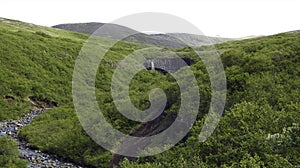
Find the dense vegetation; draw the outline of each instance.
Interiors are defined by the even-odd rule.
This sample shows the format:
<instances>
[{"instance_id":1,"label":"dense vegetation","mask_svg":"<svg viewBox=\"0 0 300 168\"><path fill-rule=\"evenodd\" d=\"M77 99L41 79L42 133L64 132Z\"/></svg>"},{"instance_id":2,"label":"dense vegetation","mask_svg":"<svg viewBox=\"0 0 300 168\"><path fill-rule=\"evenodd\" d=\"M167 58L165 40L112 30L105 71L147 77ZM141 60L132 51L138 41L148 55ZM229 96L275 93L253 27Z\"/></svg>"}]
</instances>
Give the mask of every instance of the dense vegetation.
<instances>
[{"instance_id":1,"label":"dense vegetation","mask_svg":"<svg viewBox=\"0 0 300 168\"><path fill-rule=\"evenodd\" d=\"M190 135L185 142L168 151L156 156L147 158L142 158L134 162L126 161L122 163L122 167L235 167L293 167L300 164L300 136L300 129L299 125L300 117L300 93L299 89L300 79L300 37L299 33L285 33L267 37L224 43L216 46L218 50L222 52L221 57L225 66L227 79L227 89L228 89L226 110L217 128L209 139L203 143L199 143L198 138L203 122L205 118L198 120L192 130ZM210 47L201 47L197 50L206 51Z\"/></svg>"},{"instance_id":2,"label":"dense vegetation","mask_svg":"<svg viewBox=\"0 0 300 168\"><path fill-rule=\"evenodd\" d=\"M191 67L196 77L201 95L201 104L197 120L190 132L177 146L159 155L130 161L126 159L121 163L120 167L257 167L291 167L300 165L300 125L300 37L300 32L295 32L239 41L234 41L216 45L216 49L221 53L227 79L227 93L226 110L217 128L209 139L203 143L199 143L199 134L206 116L210 99L210 81L204 65L189 48L175 50L183 57L187 57L197 61ZM99 146L88 137L82 128L74 111L71 92L74 62L87 36L82 34L42 27L27 24L19 22L0 19L0 83L1 87L0 110L0 120L11 118L17 118L28 111L30 107L28 97L33 96L41 100L46 99L58 102L58 106L35 118L33 123L21 130L20 136L28 141L35 148L52 153L81 164L93 167L108 167L113 155ZM123 132L132 133L138 128L144 127L141 124L127 119L118 112L112 101L110 93L110 85L115 65L130 53L146 46L127 42L118 42L106 55L98 71L96 81L96 93L100 108L112 125ZM149 107L148 94L151 89L158 87L164 89L168 97L168 104L163 115L166 119L156 121L162 125L159 130L166 128L174 118L180 102L178 86L175 80L168 74L164 75L158 72L141 71L132 80L130 88L130 94L132 102L141 109ZM197 51L212 54L211 47L198 47ZM100 38L104 47L112 40ZM153 134L156 130L151 130L143 134ZM7 96L13 97L13 100L8 101Z\"/></svg>"},{"instance_id":3,"label":"dense vegetation","mask_svg":"<svg viewBox=\"0 0 300 168\"><path fill-rule=\"evenodd\" d=\"M19 152L17 147L17 143L4 136L2 137L0 137L0 142L1 146L0 151L0 164L2 168L25 168L27 163L26 162L26 161L20 159L19 156Z\"/></svg>"}]
</instances>

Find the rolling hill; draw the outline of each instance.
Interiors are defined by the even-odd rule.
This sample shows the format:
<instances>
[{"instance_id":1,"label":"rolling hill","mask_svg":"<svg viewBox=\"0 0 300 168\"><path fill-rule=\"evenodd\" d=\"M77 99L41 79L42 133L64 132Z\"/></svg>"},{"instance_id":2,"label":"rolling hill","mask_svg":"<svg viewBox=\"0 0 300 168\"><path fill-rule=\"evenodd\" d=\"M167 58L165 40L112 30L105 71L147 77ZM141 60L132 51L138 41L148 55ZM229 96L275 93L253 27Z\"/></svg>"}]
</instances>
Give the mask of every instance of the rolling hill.
<instances>
[{"instance_id":1,"label":"rolling hill","mask_svg":"<svg viewBox=\"0 0 300 168\"><path fill-rule=\"evenodd\" d=\"M176 53L181 57L190 59L194 61L190 67L194 74L197 81L201 98L197 119L190 131L176 146L165 152L157 155L143 158L119 158L95 143L87 134L80 123L74 109L72 94L72 77L76 58L89 35L82 33L40 26L3 18L0 19L0 120L18 119L34 107L30 101L46 101L55 102L57 106L36 117L31 124L21 128L18 137L29 143L29 147L63 158L85 167L140 167L153 168L178 167L182 168L187 167L195 168L202 167L296 167L300 165L300 102L300 33L297 31L250 39L222 43L211 46L201 46L195 47L196 52L202 53L209 57L216 51L220 54L224 66L227 82L227 96L225 110L220 122L212 135L204 142L199 142L199 137L204 121L207 117L211 95L211 85L208 72L202 61L195 55L195 51L190 48L178 48L169 50ZM168 128L176 116L180 105L180 90L176 81L171 74L144 70L136 74L130 84L130 97L133 104L140 109L145 109L149 107L149 94L152 88L161 88L167 94L167 105L161 116L149 123L142 123L130 120L120 114L114 104L111 94L111 79L118 63L131 53L148 47L142 44L125 41L120 41L108 51L99 67L96 78L95 94L101 111L113 127L124 133L139 136L149 136ZM26 163L18 156L17 144L5 136L1 136L0 161L0 167L26 167ZM108 38L96 37L104 49L116 40ZM100 128L103 124L97 123L94 128ZM185 72L186 68L182 68L177 71Z\"/></svg>"},{"instance_id":2,"label":"rolling hill","mask_svg":"<svg viewBox=\"0 0 300 168\"><path fill-rule=\"evenodd\" d=\"M122 34L136 34L131 36L124 39L126 41L138 43L146 45L164 47L176 48L180 48L188 46L195 46L210 45L214 44L228 41L233 39L225 38L211 37L200 35L196 35L184 33L178 33L156 34L152 34L148 35L120 25L112 24L107 24L105 27L106 30L101 31L101 34L96 34L99 36L115 39L120 39L120 37L123 37ZM105 24L103 23L75 23L73 24L63 24L52 26L56 28L78 32L87 34L91 34L99 28Z\"/></svg>"}]
</instances>

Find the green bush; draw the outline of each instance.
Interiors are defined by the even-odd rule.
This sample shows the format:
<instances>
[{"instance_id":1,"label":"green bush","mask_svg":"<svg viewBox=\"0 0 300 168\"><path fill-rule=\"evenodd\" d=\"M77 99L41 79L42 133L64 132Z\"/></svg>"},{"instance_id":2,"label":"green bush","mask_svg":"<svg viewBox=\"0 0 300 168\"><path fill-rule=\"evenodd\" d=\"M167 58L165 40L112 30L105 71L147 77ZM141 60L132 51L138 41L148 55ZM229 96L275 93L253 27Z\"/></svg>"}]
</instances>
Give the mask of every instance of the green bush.
<instances>
[{"instance_id":1,"label":"green bush","mask_svg":"<svg viewBox=\"0 0 300 168\"><path fill-rule=\"evenodd\" d=\"M27 161L20 159L17 144L16 142L10 139L9 139L5 136L1 136L0 139L1 148L0 149L0 167L7 168L26 168L27 166Z\"/></svg>"}]
</instances>

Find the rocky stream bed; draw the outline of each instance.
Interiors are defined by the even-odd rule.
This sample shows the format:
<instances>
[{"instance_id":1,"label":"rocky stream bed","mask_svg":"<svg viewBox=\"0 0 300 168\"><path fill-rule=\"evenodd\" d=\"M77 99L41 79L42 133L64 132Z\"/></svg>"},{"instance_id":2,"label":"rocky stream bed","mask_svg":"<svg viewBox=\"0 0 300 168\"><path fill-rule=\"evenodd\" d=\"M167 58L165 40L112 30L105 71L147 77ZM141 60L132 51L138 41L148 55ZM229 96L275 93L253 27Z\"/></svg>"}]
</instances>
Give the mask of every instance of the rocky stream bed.
<instances>
[{"instance_id":1,"label":"rocky stream bed","mask_svg":"<svg viewBox=\"0 0 300 168\"><path fill-rule=\"evenodd\" d=\"M44 153L38 150L34 150L30 148L29 144L25 141L19 138L18 135L20 128L29 124L30 124L33 118L45 112L45 109L37 109L35 110L31 110L29 113L18 120L7 120L0 122L0 136L8 136L8 137L13 139L18 142L19 146L18 144L19 151L22 157L30 162L31 163L27 166L30 168L81 168L81 166L76 165L73 163L65 162L65 161L54 156L49 154Z\"/></svg>"}]
</instances>

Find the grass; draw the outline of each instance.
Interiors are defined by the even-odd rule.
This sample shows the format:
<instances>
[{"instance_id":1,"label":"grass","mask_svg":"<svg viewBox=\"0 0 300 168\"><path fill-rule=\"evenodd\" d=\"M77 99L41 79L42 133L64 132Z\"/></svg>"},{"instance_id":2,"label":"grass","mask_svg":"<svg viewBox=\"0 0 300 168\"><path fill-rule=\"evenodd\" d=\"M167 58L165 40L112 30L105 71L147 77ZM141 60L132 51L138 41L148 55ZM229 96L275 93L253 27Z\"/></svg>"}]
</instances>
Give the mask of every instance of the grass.
<instances>
[{"instance_id":1,"label":"grass","mask_svg":"<svg viewBox=\"0 0 300 168\"><path fill-rule=\"evenodd\" d=\"M191 67L196 77L201 95L200 109L197 120L190 132L179 144L167 152L151 157L137 159L134 163L126 159L120 166L127 167L139 167L143 166L154 167L237 167L237 165L274 167L282 165L286 166L299 165L299 141L300 103L300 65L300 33L284 33L272 36L223 43L215 45L216 49L221 53L227 79L227 90L226 111L218 127L210 138L204 143L198 143L198 137L209 107L210 99L210 81L204 65L190 48L176 50L182 58L190 58L196 61ZM89 138L81 126L76 115L72 102L72 77L74 64L80 50L88 36L83 34L48 28L6 19L0 19L0 95L0 120L19 117L31 108L27 97L32 96L38 98L58 102L59 106L52 109L34 119L33 123L23 128L20 133L20 137L24 138L35 148L55 154L59 156L89 167L108 167L113 155L99 146ZM99 67L96 79L96 94L99 105L107 120L116 128L125 133L132 133L143 124L126 119L115 107L110 94L110 83L116 64L129 54L146 46L122 41L116 44L105 56ZM164 75L157 72L140 71L133 79L130 86L130 97L136 107L143 109L149 106L148 95L149 91L155 87L163 88L168 96L168 106L165 110L164 117L171 119L176 115L180 104L178 84L170 74ZM204 52L208 57L213 53L211 47L196 47L197 51ZM105 49L113 40L99 37L99 41ZM172 120L159 120L160 124L167 127ZM267 139L268 135L272 137L279 135L280 139ZM13 102L6 97L13 97ZM251 165L246 164L251 160Z\"/></svg>"}]
</instances>

